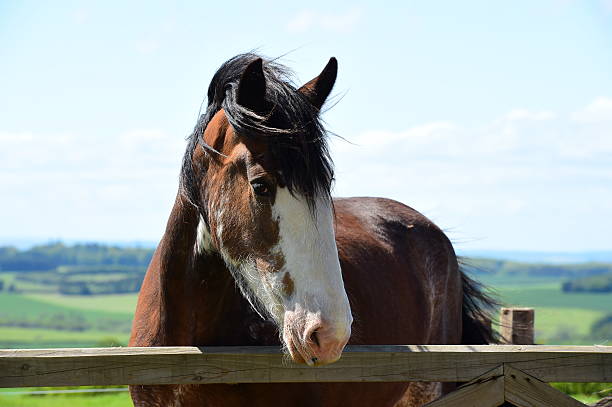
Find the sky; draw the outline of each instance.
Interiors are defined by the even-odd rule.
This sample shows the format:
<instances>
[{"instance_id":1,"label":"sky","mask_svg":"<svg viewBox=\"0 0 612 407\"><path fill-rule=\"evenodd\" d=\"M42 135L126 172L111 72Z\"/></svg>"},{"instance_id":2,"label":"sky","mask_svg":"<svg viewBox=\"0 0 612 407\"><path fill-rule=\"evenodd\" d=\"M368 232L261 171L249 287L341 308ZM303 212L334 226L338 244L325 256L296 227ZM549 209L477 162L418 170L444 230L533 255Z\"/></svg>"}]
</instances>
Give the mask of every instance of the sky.
<instances>
[{"instance_id":1,"label":"sky","mask_svg":"<svg viewBox=\"0 0 612 407\"><path fill-rule=\"evenodd\" d=\"M517 250L566 252L612 250L612 0L421 1L357 2L239 2L65 1L49 2L4 0L0 6L0 240L5 243L22 239L125 242L130 241L159 241L177 191L181 157L214 71L229 57L252 50L280 60L295 71L297 86L317 75L332 55L339 59L339 73L332 100L323 116L328 130L342 137L331 136L332 155L336 165L335 196L382 196L396 199L422 212L446 231L458 250Z\"/></svg>"}]
</instances>

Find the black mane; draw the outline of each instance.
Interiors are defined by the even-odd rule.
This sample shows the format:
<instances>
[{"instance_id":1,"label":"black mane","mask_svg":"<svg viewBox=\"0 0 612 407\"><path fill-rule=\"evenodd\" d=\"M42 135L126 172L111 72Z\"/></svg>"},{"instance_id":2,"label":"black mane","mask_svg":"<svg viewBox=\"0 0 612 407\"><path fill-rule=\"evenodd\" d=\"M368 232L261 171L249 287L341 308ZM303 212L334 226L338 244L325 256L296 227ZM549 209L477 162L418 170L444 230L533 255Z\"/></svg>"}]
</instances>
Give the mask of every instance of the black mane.
<instances>
[{"instance_id":1,"label":"black mane","mask_svg":"<svg viewBox=\"0 0 612 407\"><path fill-rule=\"evenodd\" d=\"M199 198L198 188L199 182L195 175L192 162L192 155L198 143L202 145L210 154L219 153L204 143L203 134L210 121L219 110L223 109L230 123L238 134L249 137L262 137L267 141L271 153L279 164L279 170L282 174L284 182L291 193L297 192L305 197L312 209L315 197L322 196L329 198L333 176L333 164L329 154L326 138L326 133L319 118L319 110L293 85L289 69L274 61L263 59L263 69L266 81L266 100L269 110L265 112L252 112L237 103L237 89L242 74L247 66L260 56L250 53L236 56L225 62L214 75L208 88L206 111L199 118L193 132L189 137L181 172L181 189L191 203L198 206Z\"/></svg>"}]
</instances>

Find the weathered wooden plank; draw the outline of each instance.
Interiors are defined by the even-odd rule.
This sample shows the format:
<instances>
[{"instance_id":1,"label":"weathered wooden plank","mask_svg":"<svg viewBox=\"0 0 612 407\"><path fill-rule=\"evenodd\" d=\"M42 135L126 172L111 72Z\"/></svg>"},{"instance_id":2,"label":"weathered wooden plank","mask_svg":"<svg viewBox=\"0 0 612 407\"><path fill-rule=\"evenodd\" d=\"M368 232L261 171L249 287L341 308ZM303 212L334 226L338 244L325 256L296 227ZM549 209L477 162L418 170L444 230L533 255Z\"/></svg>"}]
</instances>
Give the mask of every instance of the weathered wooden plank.
<instances>
[{"instance_id":1,"label":"weathered wooden plank","mask_svg":"<svg viewBox=\"0 0 612 407\"><path fill-rule=\"evenodd\" d=\"M505 382L505 399L509 402L518 407L586 407L586 405L576 400L532 376L510 366L506 365L504 368Z\"/></svg>"},{"instance_id":2,"label":"weathered wooden plank","mask_svg":"<svg viewBox=\"0 0 612 407\"><path fill-rule=\"evenodd\" d=\"M579 346L455 345L407 345L403 346L349 346L338 363L315 368L294 364L280 353L276 347L202 347L118 348L20 350L0 350L0 387L137 384L251 383L290 382L379 382L414 381L467 382L504 363L508 363L544 381L595 382L612 382L612 347L606 346L583 347Z\"/></svg>"},{"instance_id":3,"label":"weathered wooden plank","mask_svg":"<svg viewBox=\"0 0 612 407\"><path fill-rule=\"evenodd\" d=\"M505 343L519 345L533 345L535 342L534 326L535 322L535 313L533 308L507 308L503 307L501 310L500 321L500 331L502 339Z\"/></svg>"},{"instance_id":4,"label":"weathered wooden plank","mask_svg":"<svg viewBox=\"0 0 612 407\"><path fill-rule=\"evenodd\" d=\"M458 406L467 407L497 407L504 403L504 374L503 365L502 365L482 375L441 398L427 404L422 407L454 407Z\"/></svg>"}]
</instances>

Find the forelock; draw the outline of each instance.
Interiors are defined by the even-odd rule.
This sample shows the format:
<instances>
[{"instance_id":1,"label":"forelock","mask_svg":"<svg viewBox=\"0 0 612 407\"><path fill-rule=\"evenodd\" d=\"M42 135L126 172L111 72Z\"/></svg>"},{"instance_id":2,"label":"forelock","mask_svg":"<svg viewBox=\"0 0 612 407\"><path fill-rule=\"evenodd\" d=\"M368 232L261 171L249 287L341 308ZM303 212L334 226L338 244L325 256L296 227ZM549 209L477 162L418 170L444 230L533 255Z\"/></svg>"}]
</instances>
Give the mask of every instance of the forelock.
<instances>
[{"instance_id":1,"label":"forelock","mask_svg":"<svg viewBox=\"0 0 612 407\"><path fill-rule=\"evenodd\" d=\"M270 109L265 112L252 112L237 103L238 84L245 69L252 61L261 57L255 54L250 53L239 55L225 62L214 75L208 89L206 110L200 117L192 133L189 137L187 149L184 157L181 178L181 190L194 205L198 206L198 180L193 167L192 154L199 143L209 154L221 154L203 141L203 134L212 118L222 108L229 122L237 133L243 137L252 137L265 142L290 193L297 193L305 197L310 207L314 208L315 198L322 195L329 199L333 174L333 164L329 154L326 132L319 118L319 111L293 84L290 70L275 61L263 59L263 68L266 81L266 101Z\"/></svg>"}]
</instances>

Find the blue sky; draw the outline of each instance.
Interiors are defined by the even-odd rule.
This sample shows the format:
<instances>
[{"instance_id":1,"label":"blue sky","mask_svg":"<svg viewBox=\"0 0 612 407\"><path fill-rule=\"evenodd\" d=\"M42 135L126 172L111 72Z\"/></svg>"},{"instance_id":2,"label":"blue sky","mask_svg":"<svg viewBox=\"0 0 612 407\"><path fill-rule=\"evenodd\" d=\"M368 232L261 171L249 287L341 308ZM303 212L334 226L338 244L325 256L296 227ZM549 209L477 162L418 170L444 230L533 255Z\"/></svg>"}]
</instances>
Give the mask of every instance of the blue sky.
<instances>
[{"instance_id":1,"label":"blue sky","mask_svg":"<svg viewBox=\"0 0 612 407\"><path fill-rule=\"evenodd\" d=\"M56 2L0 1L0 239L25 238L118 241L140 240L157 241L161 235L175 195L185 136L191 131L210 79L221 62L238 53L255 49L268 56L288 54L281 60L295 70L299 82L305 82L318 73L331 55L339 59L339 78L334 92L339 103L324 115L329 129L354 143L332 141L337 170L336 196L384 196L397 199L423 212L445 229L460 250L480 249L558 251L612 250L612 0L542 0L503 2L410 1L377 3L329 2L159 2Z\"/></svg>"}]
</instances>

